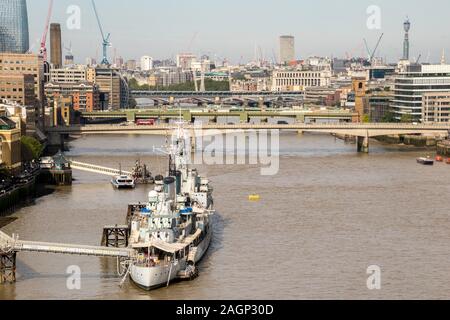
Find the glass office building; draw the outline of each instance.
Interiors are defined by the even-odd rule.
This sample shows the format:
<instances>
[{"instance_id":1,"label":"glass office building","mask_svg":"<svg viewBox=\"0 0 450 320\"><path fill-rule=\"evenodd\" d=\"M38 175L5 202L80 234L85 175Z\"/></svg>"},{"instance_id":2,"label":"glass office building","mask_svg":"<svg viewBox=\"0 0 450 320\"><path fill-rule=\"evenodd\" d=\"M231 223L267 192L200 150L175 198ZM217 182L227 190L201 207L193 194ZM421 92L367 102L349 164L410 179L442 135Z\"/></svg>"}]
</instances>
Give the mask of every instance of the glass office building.
<instances>
[{"instance_id":1,"label":"glass office building","mask_svg":"<svg viewBox=\"0 0 450 320\"><path fill-rule=\"evenodd\" d=\"M0 53L26 53L29 49L29 35L28 24L27 5L26 0L0 0Z\"/></svg>"}]
</instances>

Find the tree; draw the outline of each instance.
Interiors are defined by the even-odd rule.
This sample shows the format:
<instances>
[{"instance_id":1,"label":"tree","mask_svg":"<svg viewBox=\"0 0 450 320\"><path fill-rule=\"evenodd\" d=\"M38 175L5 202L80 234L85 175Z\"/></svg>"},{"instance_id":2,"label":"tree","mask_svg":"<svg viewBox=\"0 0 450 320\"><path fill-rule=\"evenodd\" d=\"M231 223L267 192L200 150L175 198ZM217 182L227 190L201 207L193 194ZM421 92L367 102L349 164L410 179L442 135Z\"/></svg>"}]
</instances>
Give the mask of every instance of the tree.
<instances>
[{"instance_id":1,"label":"tree","mask_svg":"<svg viewBox=\"0 0 450 320\"><path fill-rule=\"evenodd\" d=\"M130 98L129 101L129 108L132 109L136 108L137 106L137 102L134 98Z\"/></svg>"},{"instance_id":2,"label":"tree","mask_svg":"<svg viewBox=\"0 0 450 320\"><path fill-rule=\"evenodd\" d=\"M387 123L391 123L396 122L395 116L392 112L389 112L385 113L385 114L382 119L382 122Z\"/></svg>"},{"instance_id":3,"label":"tree","mask_svg":"<svg viewBox=\"0 0 450 320\"><path fill-rule=\"evenodd\" d=\"M365 114L364 116L363 114L362 121L364 123L370 123L371 121L371 120L369 115Z\"/></svg>"},{"instance_id":4,"label":"tree","mask_svg":"<svg viewBox=\"0 0 450 320\"><path fill-rule=\"evenodd\" d=\"M24 162L28 162L34 160L38 160L41 156L43 152L44 148L40 142L34 138L29 136L24 136L21 138L22 152L22 159Z\"/></svg>"},{"instance_id":5,"label":"tree","mask_svg":"<svg viewBox=\"0 0 450 320\"><path fill-rule=\"evenodd\" d=\"M128 83L130 90L140 90L140 87L136 79L135 78L131 78L128 82Z\"/></svg>"},{"instance_id":6,"label":"tree","mask_svg":"<svg viewBox=\"0 0 450 320\"><path fill-rule=\"evenodd\" d=\"M151 87L147 84L139 85L136 79L132 78L128 82L130 90L140 91L138 90L147 91L153 90L156 91L195 91L195 85L193 81L162 87L158 86L154 87ZM215 81L211 79L205 79L205 83L206 91L230 91L229 81Z\"/></svg>"},{"instance_id":7,"label":"tree","mask_svg":"<svg viewBox=\"0 0 450 320\"><path fill-rule=\"evenodd\" d=\"M400 122L405 123L410 123L414 120L413 119L411 114L403 114L401 118Z\"/></svg>"}]
</instances>

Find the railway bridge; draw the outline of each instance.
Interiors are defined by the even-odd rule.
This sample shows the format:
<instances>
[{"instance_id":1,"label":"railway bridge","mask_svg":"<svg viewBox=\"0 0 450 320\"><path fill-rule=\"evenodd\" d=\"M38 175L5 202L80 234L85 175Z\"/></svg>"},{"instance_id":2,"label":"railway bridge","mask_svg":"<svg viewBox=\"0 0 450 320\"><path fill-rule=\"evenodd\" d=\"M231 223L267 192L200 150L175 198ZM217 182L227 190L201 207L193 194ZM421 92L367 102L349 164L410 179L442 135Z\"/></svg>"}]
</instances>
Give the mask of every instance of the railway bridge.
<instances>
[{"instance_id":1,"label":"railway bridge","mask_svg":"<svg viewBox=\"0 0 450 320\"><path fill-rule=\"evenodd\" d=\"M302 104L304 99L304 91L281 92L263 91L259 92L241 91L207 91L203 92L187 91L149 91L135 90L130 92L133 98L145 98L154 101L155 104L160 105L171 105L179 103L207 104L238 105L272 105L281 103L285 105L290 103L295 104Z\"/></svg>"}]
</instances>

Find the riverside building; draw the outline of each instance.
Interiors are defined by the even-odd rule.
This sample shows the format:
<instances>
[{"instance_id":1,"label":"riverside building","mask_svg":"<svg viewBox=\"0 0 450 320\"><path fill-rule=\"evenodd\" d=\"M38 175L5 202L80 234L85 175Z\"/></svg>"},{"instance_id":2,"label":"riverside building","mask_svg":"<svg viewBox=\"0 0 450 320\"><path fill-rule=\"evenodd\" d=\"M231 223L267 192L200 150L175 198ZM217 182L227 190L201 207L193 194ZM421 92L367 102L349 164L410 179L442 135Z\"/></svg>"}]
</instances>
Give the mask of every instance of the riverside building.
<instances>
[{"instance_id":1,"label":"riverside building","mask_svg":"<svg viewBox=\"0 0 450 320\"><path fill-rule=\"evenodd\" d=\"M400 120L406 115L414 121L422 121L424 116L423 111L423 95L427 93L450 93L450 65L444 64L439 65L411 65L407 67L405 71L400 73L395 79L394 90L394 95L391 107L396 119Z\"/></svg>"}]
</instances>

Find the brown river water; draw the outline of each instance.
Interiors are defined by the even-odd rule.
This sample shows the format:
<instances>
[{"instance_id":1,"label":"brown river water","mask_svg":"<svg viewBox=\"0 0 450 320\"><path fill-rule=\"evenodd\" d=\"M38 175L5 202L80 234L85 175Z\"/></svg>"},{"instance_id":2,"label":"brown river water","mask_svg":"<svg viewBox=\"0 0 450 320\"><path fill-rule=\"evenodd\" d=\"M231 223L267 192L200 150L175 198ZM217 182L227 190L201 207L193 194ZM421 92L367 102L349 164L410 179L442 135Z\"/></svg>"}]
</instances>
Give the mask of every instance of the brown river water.
<instances>
[{"instance_id":1,"label":"brown river water","mask_svg":"<svg viewBox=\"0 0 450 320\"><path fill-rule=\"evenodd\" d=\"M217 213L214 219L214 239L208 254L200 265L200 277L191 282L183 282L152 292L141 291L128 281L120 288L114 259L27 253L18 253L18 280L16 284L0 286L0 299L393 299L450 298L450 165L443 164L427 167L416 164L416 157L435 154L430 151L402 146L388 146L372 141L370 155L356 153L356 146L326 135L284 133L281 138L280 172L274 176L261 176L259 166L199 166L199 170L212 180ZM135 191L115 191L106 176L74 171L74 186L60 188L13 215L18 219L1 229L9 234L16 233L26 240L99 245L103 225L124 224L127 203L145 201L152 186L139 186ZM79 161L114 167L129 169L137 158L149 164L154 173L165 172L167 159L152 152L153 145L162 145L164 138L138 135L122 136L86 136L71 142L70 156ZM381 266L382 290L367 290L367 270L369 265ZM66 269L72 265L80 266L82 272L81 290L68 290ZM249 194L260 194L260 202L249 202Z\"/></svg>"}]
</instances>

